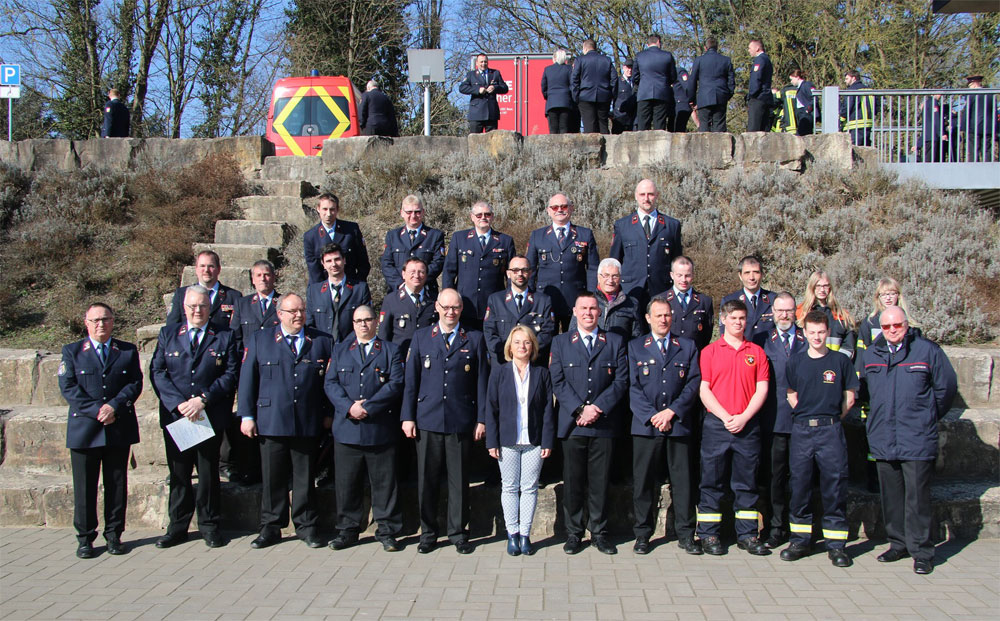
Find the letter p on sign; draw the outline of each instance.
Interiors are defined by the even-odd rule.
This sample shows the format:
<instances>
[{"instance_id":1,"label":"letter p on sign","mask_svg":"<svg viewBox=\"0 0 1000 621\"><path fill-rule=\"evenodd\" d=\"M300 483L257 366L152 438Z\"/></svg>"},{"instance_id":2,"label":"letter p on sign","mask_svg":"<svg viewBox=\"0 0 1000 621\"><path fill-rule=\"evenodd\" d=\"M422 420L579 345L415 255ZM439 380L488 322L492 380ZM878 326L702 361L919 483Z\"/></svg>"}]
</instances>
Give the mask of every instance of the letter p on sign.
<instances>
[{"instance_id":1,"label":"letter p on sign","mask_svg":"<svg viewBox=\"0 0 1000 621\"><path fill-rule=\"evenodd\" d=\"M7 86L20 86L20 81L19 75L20 71L20 65L0 65L0 85Z\"/></svg>"}]
</instances>

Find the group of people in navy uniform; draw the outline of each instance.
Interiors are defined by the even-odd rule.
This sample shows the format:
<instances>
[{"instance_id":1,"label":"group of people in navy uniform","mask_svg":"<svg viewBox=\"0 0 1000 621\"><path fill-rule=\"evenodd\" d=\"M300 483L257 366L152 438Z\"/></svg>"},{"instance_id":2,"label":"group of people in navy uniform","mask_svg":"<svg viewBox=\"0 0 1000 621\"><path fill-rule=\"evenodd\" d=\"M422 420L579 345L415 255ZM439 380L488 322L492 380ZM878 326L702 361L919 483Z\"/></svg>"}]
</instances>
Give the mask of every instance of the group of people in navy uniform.
<instances>
[{"instance_id":1,"label":"group of people in navy uniform","mask_svg":"<svg viewBox=\"0 0 1000 621\"><path fill-rule=\"evenodd\" d=\"M493 229L493 208L480 200L469 209L473 227L455 233L446 249L443 231L424 225L422 200L412 194L401 201L402 227L387 231L380 266L391 288L376 313L366 281L370 266L358 226L339 219L338 197L326 193L318 199L319 224L304 233L304 250L311 281L305 296L275 291L274 265L260 260L250 270L255 291L244 297L218 282L219 256L207 249L196 256L197 284L178 288L149 366L150 380L158 397L169 471L169 526L155 546L166 549L186 541L195 508L203 541L211 548L227 545L220 531L220 458L230 480L261 481L260 529L252 548L275 545L290 522L307 546L340 549L355 545L368 522L361 498L367 473L376 538L387 552L398 550L402 521L397 480L402 451L413 439L420 523L418 553L432 552L443 534L462 555L474 551L468 532L470 457L481 439L499 466L509 555L533 554L530 533L542 461L562 449L565 553L581 552L588 530L598 552L617 553L608 531L610 486L615 466L631 456L635 554L651 552L662 476L669 477L674 531L685 553L722 555L723 497L732 492L737 547L762 556L786 543L781 559L800 560L821 535L834 566L850 566L846 512L847 451L841 421L857 403L864 403L870 448L877 470L890 548L877 559L886 562L912 555L917 574L933 570L929 490L938 425L956 392L955 373L940 348L911 328L898 282L880 281L873 310L859 326L837 300L827 273L813 273L800 306L791 293L765 290L762 260L748 255L737 266L741 288L722 299L717 318L712 298L694 288L694 264L683 252L680 222L657 209L657 186L646 178L636 185L634 210L616 221L609 256L601 260L592 230L573 222L574 204L565 192L551 196L546 209L551 223L532 232L525 254L517 254L511 237ZM139 440L134 407L143 379L134 345L111 338L114 317L110 307L97 302L86 310L87 338L65 347L58 378L70 408L67 446L71 449L80 558L95 556L97 475L104 469L106 538L110 554L128 551L123 543L127 448ZM320 443L332 438L338 534L329 542L319 533L315 481ZM210 427L210 437L188 447L172 427ZM815 470L822 500L821 532L813 532L812 497ZM442 486L448 502L443 529L437 510Z\"/></svg>"}]
</instances>

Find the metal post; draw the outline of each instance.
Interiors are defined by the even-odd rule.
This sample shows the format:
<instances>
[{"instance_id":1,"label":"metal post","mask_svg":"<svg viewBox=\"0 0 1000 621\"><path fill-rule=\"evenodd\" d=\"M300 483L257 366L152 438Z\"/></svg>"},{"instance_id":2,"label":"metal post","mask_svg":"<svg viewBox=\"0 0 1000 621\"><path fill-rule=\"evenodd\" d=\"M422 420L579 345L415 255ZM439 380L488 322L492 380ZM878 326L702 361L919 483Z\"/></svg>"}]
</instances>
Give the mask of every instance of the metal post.
<instances>
[{"instance_id":1,"label":"metal post","mask_svg":"<svg viewBox=\"0 0 1000 621\"><path fill-rule=\"evenodd\" d=\"M827 86L823 89L822 112L822 132L826 134L839 132L839 86Z\"/></svg>"},{"instance_id":2,"label":"metal post","mask_svg":"<svg viewBox=\"0 0 1000 621\"><path fill-rule=\"evenodd\" d=\"M428 80L424 82L424 136L431 136L430 113L430 105L431 101L430 92L430 81Z\"/></svg>"},{"instance_id":3,"label":"metal post","mask_svg":"<svg viewBox=\"0 0 1000 621\"><path fill-rule=\"evenodd\" d=\"M8 98L8 142L12 142L12 99Z\"/></svg>"}]
</instances>

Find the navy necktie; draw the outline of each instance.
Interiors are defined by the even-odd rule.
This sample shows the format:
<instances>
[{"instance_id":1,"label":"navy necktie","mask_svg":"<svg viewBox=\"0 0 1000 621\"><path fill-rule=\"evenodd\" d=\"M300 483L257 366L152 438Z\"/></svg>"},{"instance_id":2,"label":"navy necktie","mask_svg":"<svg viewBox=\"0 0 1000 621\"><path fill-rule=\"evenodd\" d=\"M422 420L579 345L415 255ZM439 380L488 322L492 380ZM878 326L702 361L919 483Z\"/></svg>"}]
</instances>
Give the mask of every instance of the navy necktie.
<instances>
[{"instance_id":1,"label":"navy necktie","mask_svg":"<svg viewBox=\"0 0 1000 621\"><path fill-rule=\"evenodd\" d=\"M588 352L592 352L592 348L593 336L588 334L585 338L585 345Z\"/></svg>"},{"instance_id":2,"label":"navy necktie","mask_svg":"<svg viewBox=\"0 0 1000 621\"><path fill-rule=\"evenodd\" d=\"M297 356L297 351L296 347L297 337L294 335L288 335L286 338L289 347L294 356Z\"/></svg>"},{"instance_id":3,"label":"navy necktie","mask_svg":"<svg viewBox=\"0 0 1000 621\"><path fill-rule=\"evenodd\" d=\"M199 343L199 333L201 329L197 328L192 329L191 346L191 353L193 354L197 351Z\"/></svg>"},{"instance_id":4,"label":"navy necktie","mask_svg":"<svg viewBox=\"0 0 1000 621\"><path fill-rule=\"evenodd\" d=\"M790 336L789 332L784 332L782 336L783 340L784 350L787 357L790 353Z\"/></svg>"}]
</instances>

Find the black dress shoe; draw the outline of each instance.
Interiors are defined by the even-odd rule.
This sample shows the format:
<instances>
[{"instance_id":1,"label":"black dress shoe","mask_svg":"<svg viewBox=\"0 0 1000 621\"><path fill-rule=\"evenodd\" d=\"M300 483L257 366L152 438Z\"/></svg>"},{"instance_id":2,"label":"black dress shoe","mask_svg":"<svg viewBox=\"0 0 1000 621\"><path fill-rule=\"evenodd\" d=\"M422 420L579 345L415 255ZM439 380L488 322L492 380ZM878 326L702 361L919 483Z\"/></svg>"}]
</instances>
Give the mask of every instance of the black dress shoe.
<instances>
[{"instance_id":1,"label":"black dress shoe","mask_svg":"<svg viewBox=\"0 0 1000 621\"><path fill-rule=\"evenodd\" d=\"M124 544L123 544L118 536L112 536L107 538L107 550L110 555L123 555L129 551Z\"/></svg>"},{"instance_id":2,"label":"black dress shoe","mask_svg":"<svg viewBox=\"0 0 1000 621\"><path fill-rule=\"evenodd\" d=\"M853 562L850 556L842 549L830 549L828 552L828 556L834 566L844 568L852 566Z\"/></svg>"},{"instance_id":3,"label":"black dress shoe","mask_svg":"<svg viewBox=\"0 0 1000 621\"><path fill-rule=\"evenodd\" d=\"M650 550L649 538L637 538L633 546L633 550L636 554L643 555L649 554Z\"/></svg>"},{"instance_id":4,"label":"black dress shoe","mask_svg":"<svg viewBox=\"0 0 1000 621\"><path fill-rule=\"evenodd\" d=\"M885 563L894 562L908 557L909 553L904 549L890 548L888 550L877 557L877 561Z\"/></svg>"},{"instance_id":5,"label":"black dress shoe","mask_svg":"<svg viewBox=\"0 0 1000 621\"><path fill-rule=\"evenodd\" d=\"M809 555L810 550L808 545L797 543L792 543L785 549L780 552L780 559L784 561L796 561Z\"/></svg>"},{"instance_id":6,"label":"black dress shoe","mask_svg":"<svg viewBox=\"0 0 1000 621\"><path fill-rule=\"evenodd\" d=\"M394 537L390 536L384 536L379 539L384 551L389 552L395 552L401 549L397 541Z\"/></svg>"},{"instance_id":7,"label":"black dress shoe","mask_svg":"<svg viewBox=\"0 0 1000 621\"><path fill-rule=\"evenodd\" d=\"M718 536L708 536L700 539L701 547L706 554L719 556L725 554L725 549Z\"/></svg>"},{"instance_id":8,"label":"black dress shoe","mask_svg":"<svg viewBox=\"0 0 1000 621\"><path fill-rule=\"evenodd\" d=\"M225 546L227 542L221 534L216 531L202 533L202 537L205 545L210 548L220 548Z\"/></svg>"},{"instance_id":9,"label":"black dress shoe","mask_svg":"<svg viewBox=\"0 0 1000 621\"><path fill-rule=\"evenodd\" d=\"M776 549L788 541L788 536L784 531L778 530L773 530L764 542L765 547L769 549Z\"/></svg>"},{"instance_id":10,"label":"black dress shoe","mask_svg":"<svg viewBox=\"0 0 1000 621\"><path fill-rule=\"evenodd\" d=\"M617 554L617 549L615 545L608 540L604 535L594 537L594 543L599 552L608 555L612 555Z\"/></svg>"},{"instance_id":11,"label":"black dress shoe","mask_svg":"<svg viewBox=\"0 0 1000 621\"><path fill-rule=\"evenodd\" d=\"M685 551L687 554L694 555L700 555L705 554L701 544L691 539L680 539L678 542L678 547Z\"/></svg>"},{"instance_id":12,"label":"black dress shoe","mask_svg":"<svg viewBox=\"0 0 1000 621\"><path fill-rule=\"evenodd\" d=\"M758 537L748 537L737 541L737 546L738 548L746 551L752 555L763 556L768 555L772 552L760 541Z\"/></svg>"},{"instance_id":13,"label":"black dress shoe","mask_svg":"<svg viewBox=\"0 0 1000 621\"><path fill-rule=\"evenodd\" d=\"M308 535L302 539L303 541L309 548L316 549L325 547L327 545L327 541L315 535Z\"/></svg>"},{"instance_id":14,"label":"black dress shoe","mask_svg":"<svg viewBox=\"0 0 1000 621\"><path fill-rule=\"evenodd\" d=\"M922 575L927 575L933 572L933 560L914 560L913 566L913 570L915 574Z\"/></svg>"},{"instance_id":15,"label":"black dress shoe","mask_svg":"<svg viewBox=\"0 0 1000 621\"><path fill-rule=\"evenodd\" d=\"M419 544L417 549L418 553L423 554L427 554L433 551L436 547L436 542L431 540L422 540Z\"/></svg>"},{"instance_id":16,"label":"black dress shoe","mask_svg":"<svg viewBox=\"0 0 1000 621\"><path fill-rule=\"evenodd\" d=\"M187 541L188 537L188 532L169 532L157 539L154 547L161 549L166 549Z\"/></svg>"},{"instance_id":17,"label":"black dress shoe","mask_svg":"<svg viewBox=\"0 0 1000 621\"><path fill-rule=\"evenodd\" d=\"M351 546L358 542L358 536L345 533L339 533L334 539L329 542L329 547L334 550L342 550Z\"/></svg>"},{"instance_id":18,"label":"black dress shoe","mask_svg":"<svg viewBox=\"0 0 1000 621\"><path fill-rule=\"evenodd\" d=\"M280 542L280 536L269 535L262 533L250 543L252 549L263 549Z\"/></svg>"},{"instance_id":19,"label":"black dress shoe","mask_svg":"<svg viewBox=\"0 0 1000 621\"><path fill-rule=\"evenodd\" d=\"M95 557L95 553L91 543L81 543L76 552L76 556L81 559L91 559Z\"/></svg>"},{"instance_id":20,"label":"black dress shoe","mask_svg":"<svg viewBox=\"0 0 1000 621\"><path fill-rule=\"evenodd\" d=\"M563 551L567 554L574 555L580 552L583 546L581 538L572 534L567 539L563 547Z\"/></svg>"},{"instance_id":21,"label":"black dress shoe","mask_svg":"<svg viewBox=\"0 0 1000 621\"><path fill-rule=\"evenodd\" d=\"M471 554L476 547L467 540L459 540L454 545L458 553L464 555Z\"/></svg>"}]
</instances>

